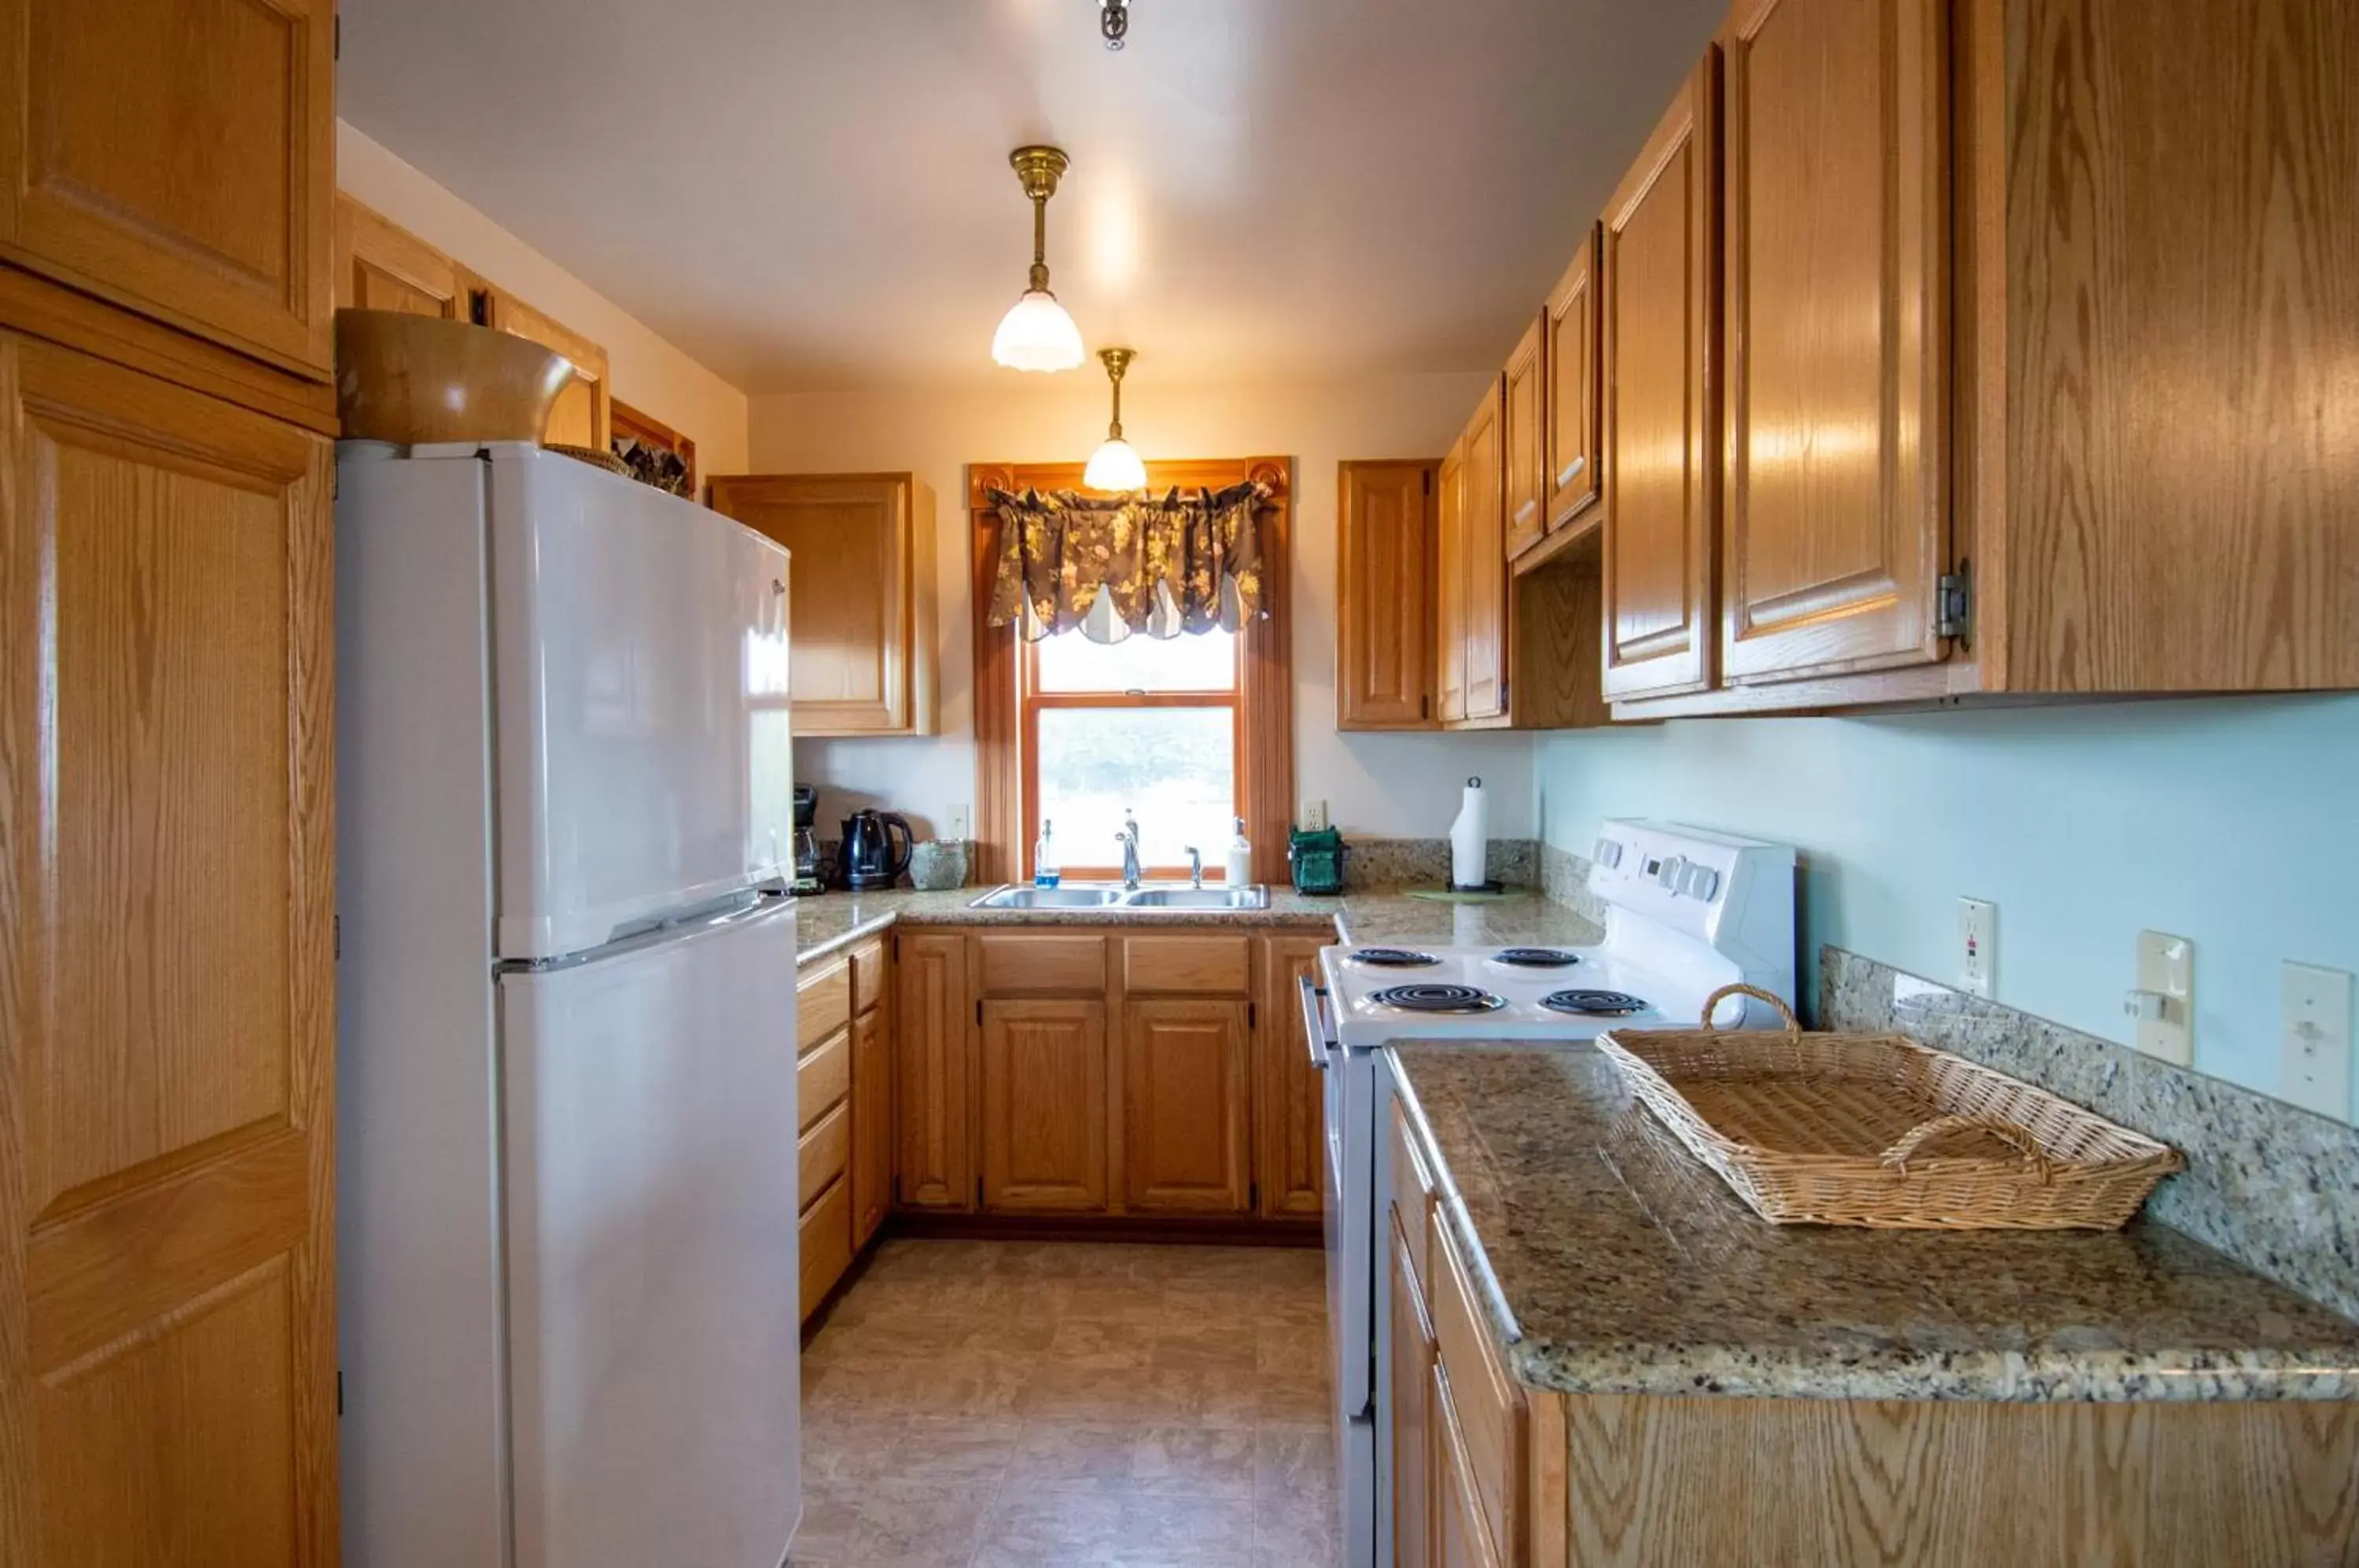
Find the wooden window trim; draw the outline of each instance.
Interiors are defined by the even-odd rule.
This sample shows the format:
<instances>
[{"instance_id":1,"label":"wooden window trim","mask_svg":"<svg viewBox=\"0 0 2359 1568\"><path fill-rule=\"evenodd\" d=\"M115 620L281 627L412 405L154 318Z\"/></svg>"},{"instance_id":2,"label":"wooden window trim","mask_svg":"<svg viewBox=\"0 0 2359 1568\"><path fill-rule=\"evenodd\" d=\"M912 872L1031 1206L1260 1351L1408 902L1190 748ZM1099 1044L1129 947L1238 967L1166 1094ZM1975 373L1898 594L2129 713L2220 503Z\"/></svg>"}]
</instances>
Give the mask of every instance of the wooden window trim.
<instances>
[{"instance_id":1,"label":"wooden window trim","mask_svg":"<svg viewBox=\"0 0 2359 1568\"><path fill-rule=\"evenodd\" d=\"M1256 881L1283 882L1294 792L1293 683L1291 662L1290 547L1293 463L1287 456L1148 463L1148 488L1222 488L1252 479L1270 489L1270 508L1262 518L1264 598L1273 614L1240 628L1241 667L1237 693L1241 743L1237 755ZM995 576L1001 519L986 499L988 491L1080 489L1083 464L984 463L969 466L970 533L976 759L973 875L986 885L1016 879L1026 847L1017 635L1014 627L992 627L986 619Z\"/></svg>"}]
</instances>

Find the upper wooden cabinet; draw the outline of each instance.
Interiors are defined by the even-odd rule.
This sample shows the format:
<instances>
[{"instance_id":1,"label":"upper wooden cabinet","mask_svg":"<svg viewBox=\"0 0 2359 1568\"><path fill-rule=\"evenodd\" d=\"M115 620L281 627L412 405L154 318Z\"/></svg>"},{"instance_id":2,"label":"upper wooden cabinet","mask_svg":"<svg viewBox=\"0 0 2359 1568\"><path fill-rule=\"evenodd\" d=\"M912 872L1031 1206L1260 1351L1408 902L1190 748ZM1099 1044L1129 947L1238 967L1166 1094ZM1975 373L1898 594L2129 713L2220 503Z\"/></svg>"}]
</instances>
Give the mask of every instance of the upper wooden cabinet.
<instances>
[{"instance_id":1,"label":"upper wooden cabinet","mask_svg":"<svg viewBox=\"0 0 2359 1568\"><path fill-rule=\"evenodd\" d=\"M1504 551L1508 558L1519 556L1542 539L1549 524L1545 504L1549 495L1545 462L1547 376L1544 351L1548 321L1545 315L1532 322L1510 356L1505 372L1504 490Z\"/></svg>"},{"instance_id":2,"label":"upper wooden cabinet","mask_svg":"<svg viewBox=\"0 0 2359 1568\"><path fill-rule=\"evenodd\" d=\"M325 381L333 372L330 240L333 180L333 0L0 0L0 256L264 361Z\"/></svg>"},{"instance_id":3,"label":"upper wooden cabinet","mask_svg":"<svg viewBox=\"0 0 2359 1568\"><path fill-rule=\"evenodd\" d=\"M1504 377L1478 403L1459 440L1461 521L1459 534L1463 587L1462 598L1442 604L1442 637L1462 648L1462 707L1454 717L1470 724L1503 724L1507 714L1507 614L1504 500ZM1449 618L1454 609L1458 617L1454 629Z\"/></svg>"},{"instance_id":4,"label":"upper wooden cabinet","mask_svg":"<svg viewBox=\"0 0 2359 1568\"><path fill-rule=\"evenodd\" d=\"M1549 299L1543 318L1546 399L1543 410L1545 518L1550 532L1568 528L1579 519L1592 518L1600 490L1598 307L1597 262L1600 246L1594 235L1583 243Z\"/></svg>"},{"instance_id":5,"label":"upper wooden cabinet","mask_svg":"<svg viewBox=\"0 0 2359 1568\"><path fill-rule=\"evenodd\" d=\"M1717 307L1719 50L1709 50L1615 192L1603 223L1602 290L1605 536L1603 690L1615 699L1701 690L1713 677L1714 543L1720 463L1713 361Z\"/></svg>"},{"instance_id":6,"label":"upper wooden cabinet","mask_svg":"<svg viewBox=\"0 0 2359 1568\"><path fill-rule=\"evenodd\" d=\"M1340 465L1336 681L1338 729L1429 729L1440 723L1434 709L1437 526L1434 463L1420 462L1345 462Z\"/></svg>"},{"instance_id":7,"label":"upper wooden cabinet","mask_svg":"<svg viewBox=\"0 0 2359 1568\"><path fill-rule=\"evenodd\" d=\"M935 726L935 501L932 490L911 474L723 476L711 481L712 506L785 545L790 552L790 689L796 735L826 736L932 734Z\"/></svg>"},{"instance_id":8,"label":"upper wooden cabinet","mask_svg":"<svg viewBox=\"0 0 2359 1568\"><path fill-rule=\"evenodd\" d=\"M453 321L471 320L468 274L448 256L349 196L338 196L333 245L336 308L399 311Z\"/></svg>"},{"instance_id":9,"label":"upper wooden cabinet","mask_svg":"<svg viewBox=\"0 0 2359 1568\"><path fill-rule=\"evenodd\" d=\"M1462 433L1439 465L1437 521L1438 539L1435 609L1436 714L1447 725L1466 718L1467 529L1464 441Z\"/></svg>"},{"instance_id":10,"label":"upper wooden cabinet","mask_svg":"<svg viewBox=\"0 0 2359 1568\"><path fill-rule=\"evenodd\" d=\"M575 376L553 403L542 438L545 442L590 448L602 452L608 451L611 425L607 354L603 347L494 285L480 288L482 324L538 343L564 355L574 366Z\"/></svg>"}]
</instances>

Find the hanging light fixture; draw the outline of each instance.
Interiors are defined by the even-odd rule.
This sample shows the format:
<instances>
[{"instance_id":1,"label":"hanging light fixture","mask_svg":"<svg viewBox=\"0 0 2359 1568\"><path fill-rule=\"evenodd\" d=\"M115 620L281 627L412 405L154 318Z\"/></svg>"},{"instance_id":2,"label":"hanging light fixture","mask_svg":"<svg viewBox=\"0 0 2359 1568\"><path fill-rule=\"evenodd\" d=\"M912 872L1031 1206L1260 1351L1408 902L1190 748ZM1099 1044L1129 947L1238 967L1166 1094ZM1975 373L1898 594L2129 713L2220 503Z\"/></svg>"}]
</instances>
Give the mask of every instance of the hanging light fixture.
<instances>
[{"instance_id":1,"label":"hanging light fixture","mask_svg":"<svg viewBox=\"0 0 2359 1568\"><path fill-rule=\"evenodd\" d=\"M1136 354L1129 348L1105 348L1098 353L1112 385L1113 406L1108 437L1089 460L1083 477L1085 486L1103 491L1132 493L1146 488L1147 476L1142 461L1133 447L1124 439L1120 413L1120 387L1125 369Z\"/></svg>"},{"instance_id":2,"label":"hanging light fixture","mask_svg":"<svg viewBox=\"0 0 2359 1568\"><path fill-rule=\"evenodd\" d=\"M993 358L1000 365L1023 371L1053 372L1077 368L1084 360L1083 342L1074 322L1049 288L1049 272L1045 261L1045 209L1069 163L1066 153L1049 146L1029 146L1015 149L1009 158L1034 209L1034 256L1027 289L1001 321L993 342Z\"/></svg>"},{"instance_id":3,"label":"hanging light fixture","mask_svg":"<svg viewBox=\"0 0 2359 1568\"><path fill-rule=\"evenodd\" d=\"M1128 0L1103 0L1101 19L1102 34L1108 50L1118 51L1124 47L1129 27Z\"/></svg>"}]
</instances>

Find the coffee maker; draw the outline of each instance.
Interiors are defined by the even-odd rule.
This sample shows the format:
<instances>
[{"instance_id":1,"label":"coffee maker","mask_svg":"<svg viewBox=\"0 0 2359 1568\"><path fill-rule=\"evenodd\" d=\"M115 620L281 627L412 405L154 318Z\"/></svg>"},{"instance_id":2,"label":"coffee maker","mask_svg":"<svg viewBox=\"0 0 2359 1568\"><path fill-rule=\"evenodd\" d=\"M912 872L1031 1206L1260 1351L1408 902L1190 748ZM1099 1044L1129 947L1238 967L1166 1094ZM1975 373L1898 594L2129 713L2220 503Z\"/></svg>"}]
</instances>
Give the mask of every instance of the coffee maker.
<instances>
[{"instance_id":1,"label":"coffee maker","mask_svg":"<svg viewBox=\"0 0 2359 1568\"><path fill-rule=\"evenodd\" d=\"M818 794L815 787L797 784L793 791L793 838L794 880L790 890L799 897L822 892L824 885L821 878L820 848L815 828Z\"/></svg>"}]
</instances>

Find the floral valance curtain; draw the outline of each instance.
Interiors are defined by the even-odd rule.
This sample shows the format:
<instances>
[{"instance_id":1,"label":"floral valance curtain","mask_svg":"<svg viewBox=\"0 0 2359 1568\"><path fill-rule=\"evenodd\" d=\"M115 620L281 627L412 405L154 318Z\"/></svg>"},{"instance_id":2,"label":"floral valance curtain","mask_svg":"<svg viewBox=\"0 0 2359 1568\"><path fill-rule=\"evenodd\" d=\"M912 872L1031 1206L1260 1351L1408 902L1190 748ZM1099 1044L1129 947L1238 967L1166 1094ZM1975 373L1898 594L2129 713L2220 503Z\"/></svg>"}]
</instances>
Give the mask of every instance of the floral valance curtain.
<instances>
[{"instance_id":1,"label":"floral valance curtain","mask_svg":"<svg viewBox=\"0 0 2359 1568\"><path fill-rule=\"evenodd\" d=\"M1028 641L1076 628L1099 642L1120 642L1136 631L1158 637L1236 627L1270 612L1263 601L1260 520L1270 504L1270 491L1249 481L1225 489L1101 499L1067 492L987 492L1004 522L989 620L995 627L1016 623Z\"/></svg>"}]
</instances>

